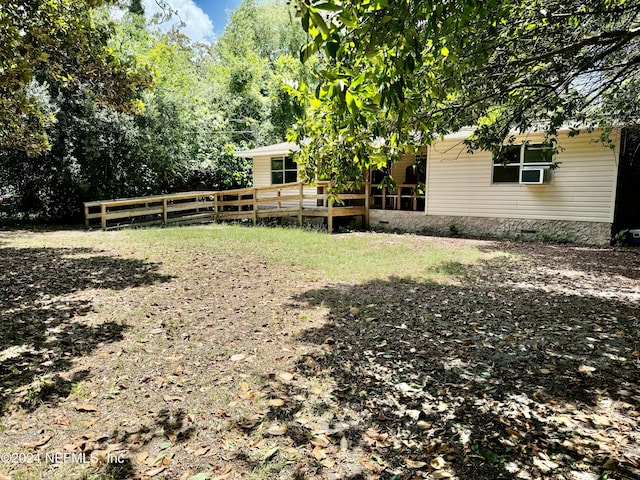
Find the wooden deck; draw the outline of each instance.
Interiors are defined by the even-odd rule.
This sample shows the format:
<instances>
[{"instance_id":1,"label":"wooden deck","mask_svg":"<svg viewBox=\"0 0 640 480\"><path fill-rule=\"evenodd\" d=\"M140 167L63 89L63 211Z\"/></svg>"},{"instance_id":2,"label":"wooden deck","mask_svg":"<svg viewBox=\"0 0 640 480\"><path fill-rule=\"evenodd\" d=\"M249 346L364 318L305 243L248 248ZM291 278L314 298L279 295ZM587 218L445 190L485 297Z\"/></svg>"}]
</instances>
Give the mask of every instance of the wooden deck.
<instances>
[{"instance_id":1,"label":"wooden deck","mask_svg":"<svg viewBox=\"0 0 640 480\"><path fill-rule=\"evenodd\" d=\"M85 228L99 227L103 230L132 226L165 225L180 223L202 223L223 221L250 220L255 224L262 219L289 217L296 217L301 226L305 218L314 217L326 218L329 233L333 231L333 221L335 217L363 216L364 225L368 225L369 198L369 184L365 184L363 193L344 194L339 196L344 205L338 205L328 200L326 192L329 182L324 182L311 186L298 182L274 186L220 191L202 191L143 197L96 201L84 203Z\"/></svg>"}]
</instances>

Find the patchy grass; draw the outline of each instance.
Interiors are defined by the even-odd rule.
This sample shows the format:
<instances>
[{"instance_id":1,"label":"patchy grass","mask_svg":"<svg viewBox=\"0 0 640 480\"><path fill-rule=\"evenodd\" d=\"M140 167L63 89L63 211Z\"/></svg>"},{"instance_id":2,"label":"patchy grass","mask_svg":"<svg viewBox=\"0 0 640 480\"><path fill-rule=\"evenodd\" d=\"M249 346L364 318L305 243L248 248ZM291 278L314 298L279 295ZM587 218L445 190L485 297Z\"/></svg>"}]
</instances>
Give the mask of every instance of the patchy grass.
<instances>
[{"instance_id":1,"label":"patchy grass","mask_svg":"<svg viewBox=\"0 0 640 480\"><path fill-rule=\"evenodd\" d=\"M321 279L335 282L364 281L394 276L421 279L447 276L446 265L456 261L459 265L475 263L478 259L497 255L480 252L472 243L456 251L447 242L436 238L428 239L412 236L361 233L345 235L332 235L293 228L251 228L235 226L209 228L186 228L176 229L168 236L165 230L157 229L130 230L123 233L128 243L150 247L149 254L153 255L154 251L176 248L175 254L181 255L190 251L179 248L188 243L189 247L203 253L227 254L235 256L240 255L248 261L259 259L274 267L294 267L308 279Z\"/></svg>"},{"instance_id":2,"label":"patchy grass","mask_svg":"<svg viewBox=\"0 0 640 480\"><path fill-rule=\"evenodd\" d=\"M0 330L0 474L16 479L63 478L271 479L555 478L559 479L638 478L640 332L636 319L640 292L640 260L636 251L503 243L364 233L333 236L300 230L212 226L111 232L0 232Z\"/></svg>"}]
</instances>

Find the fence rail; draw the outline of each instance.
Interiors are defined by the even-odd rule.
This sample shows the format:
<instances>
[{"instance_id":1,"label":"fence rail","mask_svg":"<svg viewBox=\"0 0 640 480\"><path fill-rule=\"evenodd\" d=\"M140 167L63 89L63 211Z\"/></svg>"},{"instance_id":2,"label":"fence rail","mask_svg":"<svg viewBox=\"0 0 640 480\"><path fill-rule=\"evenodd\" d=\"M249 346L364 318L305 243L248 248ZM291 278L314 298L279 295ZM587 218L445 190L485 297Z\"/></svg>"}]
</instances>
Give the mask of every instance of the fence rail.
<instances>
[{"instance_id":1,"label":"fence rail","mask_svg":"<svg viewBox=\"0 0 640 480\"><path fill-rule=\"evenodd\" d=\"M328 232L333 232L333 221L334 217L363 216L364 224L368 226L369 196L369 184L364 184L364 192L340 195L340 205L330 200L326 193L329 182L322 182L311 186L298 182L274 186L247 188L222 191L203 191L87 202L83 203L86 229L99 225L102 230L131 226L164 225L175 223L185 223L210 222L249 219L254 223L267 218L298 217L298 221L301 226L305 217L323 217L327 219Z\"/></svg>"}]
</instances>

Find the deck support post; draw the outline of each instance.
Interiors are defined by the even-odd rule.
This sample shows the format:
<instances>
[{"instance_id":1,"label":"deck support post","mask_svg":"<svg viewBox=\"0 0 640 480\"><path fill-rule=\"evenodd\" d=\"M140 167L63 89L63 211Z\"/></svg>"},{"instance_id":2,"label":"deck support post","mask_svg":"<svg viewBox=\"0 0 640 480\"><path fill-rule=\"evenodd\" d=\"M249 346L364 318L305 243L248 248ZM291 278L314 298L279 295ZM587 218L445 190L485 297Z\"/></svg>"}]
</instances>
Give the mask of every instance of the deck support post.
<instances>
[{"instance_id":1,"label":"deck support post","mask_svg":"<svg viewBox=\"0 0 640 480\"><path fill-rule=\"evenodd\" d=\"M333 233L333 202L331 199L327 198L328 208L328 215L327 220L328 232L329 234Z\"/></svg>"}]
</instances>

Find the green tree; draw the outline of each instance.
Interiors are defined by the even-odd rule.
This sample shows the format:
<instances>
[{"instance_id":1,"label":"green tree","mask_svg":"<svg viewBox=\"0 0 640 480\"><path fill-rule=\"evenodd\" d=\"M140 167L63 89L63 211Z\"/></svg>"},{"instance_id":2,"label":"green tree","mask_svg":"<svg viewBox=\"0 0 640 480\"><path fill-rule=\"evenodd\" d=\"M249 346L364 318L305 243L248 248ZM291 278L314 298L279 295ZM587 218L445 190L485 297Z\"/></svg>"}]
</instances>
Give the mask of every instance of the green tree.
<instances>
[{"instance_id":1,"label":"green tree","mask_svg":"<svg viewBox=\"0 0 640 480\"><path fill-rule=\"evenodd\" d=\"M0 7L0 114L4 120L0 132L0 146L23 150L32 154L46 150L49 146L45 128L55 120L55 114L47 111L39 96L33 93L40 86L46 86L55 90L80 88L98 101L116 106L121 110L134 111L137 107L135 100L137 91L147 85L147 76L136 72L133 67L108 49L106 45L112 30L103 12L95 9L103 4L103 0L35 0L27 2L15 0L5 0Z\"/></svg>"},{"instance_id":2,"label":"green tree","mask_svg":"<svg viewBox=\"0 0 640 480\"><path fill-rule=\"evenodd\" d=\"M589 2L574 0L491 0L480 2L468 0L435 3L423 1L355 0L334 1L296 0L297 12L312 41L302 52L303 59L316 51L322 52L327 63L318 72L322 83L315 91L299 90L299 95L310 100L311 110L292 138L304 144L302 157L312 175L342 175L344 163L357 165L357 170L380 163L383 157L393 156L417 143L426 145L441 135L471 124L478 127L468 142L470 148L498 148L511 132L537 128L554 137L562 125L610 127L619 123L639 125L640 113L637 100L640 86L640 3L621 0L600 0ZM355 169L345 169L345 174L351 175Z\"/></svg>"},{"instance_id":3,"label":"green tree","mask_svg":"<svg viewBox=\"0 0 640 480\"><path fill-rule=\"evenodd\" d=\"M308 38L295 17L293 9L282 0L258 3L254 0L243 0L240 5L232 14L227 27L215 46L215 54L223 68L222 75L226 76L227 91L225 95L229 101L226 113L232 119L246 119L249 123L240 124L242 130L258 125L260 144L283 141L287 131L293 124L300 107L297 99L283 88L285 82L311 82L312 62L305 66L297 60L299 52Z\"/></svg>"}]
</instances>

